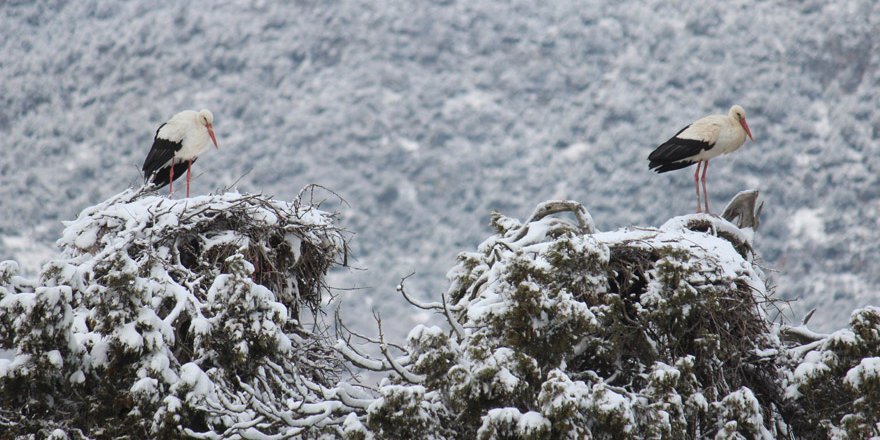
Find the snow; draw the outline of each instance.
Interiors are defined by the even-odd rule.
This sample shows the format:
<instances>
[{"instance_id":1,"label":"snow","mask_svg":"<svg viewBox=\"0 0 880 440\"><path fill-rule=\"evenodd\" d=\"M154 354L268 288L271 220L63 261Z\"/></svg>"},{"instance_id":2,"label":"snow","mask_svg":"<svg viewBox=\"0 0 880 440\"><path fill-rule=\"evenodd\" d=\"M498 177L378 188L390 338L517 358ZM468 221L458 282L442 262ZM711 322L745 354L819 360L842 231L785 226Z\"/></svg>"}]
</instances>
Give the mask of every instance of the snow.
<instances>
[{"instance_id":1,"label":"snow","mask_svg":"<svg viewBox=\"0 0 880 440\"><path fill-rule=\"evenodd\" d=\"M158 382L155 378L146 377L141 379L134 383L130 389L131 392L137 394L143 394L151 396L157 395L156 394Z\"/></svg>"},{"instance_id":2,"label":"snow","mask_svg":"<svg viewBox=\"0 0 880 440\"><path fill-rule=\"evenodd\" d=\"M97 229L89 229L91 230L86 230L81 233L74 239L73 244L78 247L82 249L87 249L95 245L97 241Z\"/></svg>"},{"instance_id":3,"label":"snow","mask_svg":"<svg viewBox=\"0 0 880 440\"><path fill-rule=\"evenodd\" d=\"M750 432L756 433L758 438L765 440L774 440L772 433L765 428L760 404L750 389L744 387L725 396L721 404L724 412L730 421L725 424L730 432L736 432L738 425L743 425L742 428L746 429Z\"/></svg>"},{"instance_id":4,"label":"snow","mask_svg":"<svg viewBox=\"0 0 880 440\"><path fill-rule=\"evenodd\" d=\"M211 380L199 366L193 363L187 363L180 366L180 380L179 384L190 388L188 395L202 396L207 397L213 392L213 383Z\"/></svg>"},{"instance_id":5,"label":"snow","mask_svg":"<svg viewBox=\"0 0 880 440\"><path fill-rule=\"evenodd\" d=\"M786 389L786 396L790 398L797 398L801 395L798 386L809 382L812 378L817 377L830 371L829 362L829 352L815 351L810 351L804 357L797 366L792 375L792 382Z\"/></svg>"},{"instance_id":6,"label":"snow","mask_svg":"<svg viewBox=\"0 0 880 440\"><path fill-rule=\"evenodd\" d=\"M284 383L280 390L274 383L272 392L295 397L303 402L289 411L309 424L329 424L346 406L340 402L313 402L323 394L323 376L337 366L329 360L330 346L318 347L322 339L299 326L298 316L290 316L289 304L300 313L309 313L305 294L320 302L320 285L306 277L321 276L341 252L345 239L334 225L335 218L300 199L290 203L257 195L229 192L175 201L130 188L86 210L67 224L57 243L62 253L47 263L38 281L17 276L19 265L13 262L0 263L0 315L23 336L15 339L16 351L0 361L0 373L11 379L63 374L70 383L91 385L107 377L120 392L133 392L132 413L146 417L143 428L157 430L157 426L176 420L175 411L184 404L194 411L221 412L230 424L254 420L254 412L274 412L272 398L253 389L261 387L222 372L223 362L245 362L243 367L258 370L258 380ZM286 275L305 259L299 248L307 243L311 247L306 266L317 272L290 279L263 277L260 285L251 277L257 270L244 254ZM296 249L270 249L268 234L285 237ZM247 390L250 395L244 402L228 382L230 376L237 381L236 390ZM259 407L252 406L253 395L263 396ZM266 249L265 254L252 257L253 248ZM322 355L304 362L314 350ZM266 428L249 427L255 434ZM55 343L58 349L41 348ZM214 395L217 388L226 395Z\"/></svg>"},{"instance_id":7,"label":"snow","mask_svg":"<svg viewBox=\"0 0 880 440\"><path fill-rule=\"evenodd\" d=\"M493 408L488 411L487 415L482 417L482 424L477 433L478 437L483 438L488 432L498 426L508 426L515 427L517 436L521 438L526 438L530 436L534 436L542 432L548 432L551 426L550 421L538 412L532 411L521 413L517 408Z\"/></svg>"},{"instance_id":8,"label":"snow","mask_svg":"<svg viewBox=\"0 0 880 440\"><path fill-rule=\"evenodd\" d=\"M611 390L601 385L598 385L593 388L595 402L594 403L600 413L609 414L613 414L617 417L621 417L627 420L625 431L630 432L635 423L635 417L632 407L632 401L627 397Z\"/></svg>"},{"instance_id":9,"label":"snow","mask_svg":"<svg viewBox=\"0 0 880 440\"><path fill-rule=\"evenodd\" d=\"M869 381L874 382L874 387L876 387L879 379L880 379L880 357L868 357L862 359L858 365L847 372L845 378L845 383L857 390L862 389L862 386L865 381Z\"/></svg>"},{"instance_id":10,"label":"snow","mask_svg":"<svg viewBox=\"0 0 880 440\"><path fill-rule=\"evenodd\" d=\"M709 409L709 405L708 401L705 396L701 393L697 392L692 395L688 398L688 405L703 411L707 411Z\"/></svg>"},{"instance_id":11,"label":"snow","mask_svg":"<svg viewBox=\"0 0 880 440\"><path fill-rule=\"evenodd\" d=\"M401 148L406 151L412 153L419 151L421 147L418 142L410 139L402 138L398 138L397 140Z\"/></svg>"},{"instance_id":12,"label":"snow","mask_svg":"<svg viewBox=\"0 0 880 440\"><path fill-rule=\"evenodd\" d=\"M651 372L651 380L658 382L670 382L674 384L679 378L681 374L679 370L673 366L667 365L661 362L656 362Z\"/></svg>"},{"instance_id":13,"label":"snow","mask_svg":"<svg viewBox=\"0 0 880 440\"><path fill-rule=\"evenodd\" d=\"M110 345L105 338L95 342L92 347L90 353L92 365L96 367L105 366L109 363L109 355Z\"/></svg>"},{"instance_id":14,"label":"snow","mask_svg":"<svg viewBox=\"0 0 880 440\"><path fill-rule=\"evenodd\" d=\"M533 411L529 411L521 416L517 424L518 429L523 435L527 435L544 430L549 430L550 426L550 421L537 412Z\"/></svg>"},{"instance_id":15,"label":"snow","mask_svg":"<svg viewBox=\"0 0 880 440\"><path fill-rule=\"evenodd\" d=\"M578 160L586 156L596 149L586 142L576 142L569 145L562 150L560 154L564 158L571 161Z\"/></svg>"},{"instance_id":16,"label":"snow","mask_svg":"<svg viewBox=\"0 0 880 440\"><path fill-rule=\"evenodd\" d=\"M143 346L143 338L139 332L135 329L136 323L134 322L129 322L122 326L117 335L119 342L125 347L131 351L138 352Z\"/></svg>"},{"instance_id":17,"label":"snow","mask_svg":"<svg viewBox=\"0 0 880 440\"><path fill-rule=\"evenodd\" d=\"M383 0L285 6L269 2L227 3L210 8L140 0L123 5L4 3L0 21L13 37L0 42L2 77L0 120L6 154L0 164L6 174L0 198L16 206L0 213L1 255L16 258L32 273L55 254L50 249L61 228L58 221L142 179L137 172L159 124L181 109L212 108L220 147L199 158L193 182L194 195L235 183L243 191L261 191L284 198L306 183L320 183L340 193L352 206L342 208L346 227L360 237L353 252L366 270L339 275L337 286L369 288L350 295L351 310L360 310L368 296L378 299L415 265L419 270L413 291L440 291L456 251L486 235L485 216L494 208L520 217L564 183L568 197L584 201L610 225L651 224L693 210L693 184L687 171L657 175L647 172L644 159L650 149L699 116L725 111L734 101L746 106L756 141L712 164L708 188L715 206L758 181L769 203L758 249L774 269L783 296L798 296L818 278L852 269L872 287L880 281L877 240L878 161L875 128L880 113L872 44L878 13L874 1L849 0L816 6L813 2L669 3L658 0L630 3L591 0L581 3L518 2L514 8L488 0L401 5ZM829 240L822 246L793 247L802 239L791 234L791 217L803 206L824 210ZM844 285L839 297L809 292L825 308L836 302L848 307L876 302L877 295L853 297ZM382 316L398 318L401 336L412 324L399 305L376 301ZM381 197L403 182L418 190L419 198ZM815 323L844 324L847 316L818 316ZM838 256L819 268L811 260L816 256ZM9 236L22 246L6 244Z\"/></svg>"},{"instance_id":18,"label":"snow","mask_svg":"<svg viewBox=\"0 0 880 440\"><path fill-rule=\"evenodd\" d=\"M82 370L78 370L72 374L71 375L69 379L72 384L80 384L84 382L85 382L85 376Z\"/></svg>"},{"instance_id":19,"label":"snow","mask_svg":"<svg viewBox=\"0 0 880 440\"><path fill-rule=\"evenodd\" d=\"M350 413L345 419L343 423L343 436L346 438L356 438L355 433L363 433L363 440L373 440L373 436L372 433L368 432L362 423L354 413Z\"/></svg>"},{"instance_id":20,"label":"snow","mask_svg":"<svg viewBox=\"0 0 880 440\"><path fill-rule=\"evenodd\" d=\"M67 440L70 438L69 437L65 431L59 428L52 431L47 438L50 440Z\"/></svg>"},{"instance_id":21,"label":"snow","mask_svg":"<svg viewBox=\"0 0 880 440\"><path fill-rule=\"evenodd\" d=\"M60 369L63 365L63 358L59 350L51 350L46 352L44 356L45 356L49 363L51 365L56 368Z\"/></svg>"},{"instance_id":22,"label":"snow","mask_svg":"<svg viewBox=\"0 0 880 440\"><path fill-rule=\"evenodd\" d=\"M202 335L210 333L212 329L212 325L211 322L203 317L196 317L191 321L190 328L193 333L197 335Z\"/></svg>"},{"instance_id":23,"label":"snow","mask_svg":"<svg viewBox=\"0 0 880 440\"><path fill-rule=\"evenodd\" d=\"M829 238L825 231L826 227L823 218L823 213L821 209L801 208L793 214L790 225L792 235L821 244L827 242Z\"/></svg>"},{"instance_id":24,"label":"snow","mask_svg":"<svg viewBox=\"0 0 880 440\"><path fill-rule=\"evenodd\" d=\"M430 338L435 338L442 335L446 332L443 329L437 326L427 326L419 324L414 326L407 336L406 340L415 342Z\"/></svg>"}]
</instances>

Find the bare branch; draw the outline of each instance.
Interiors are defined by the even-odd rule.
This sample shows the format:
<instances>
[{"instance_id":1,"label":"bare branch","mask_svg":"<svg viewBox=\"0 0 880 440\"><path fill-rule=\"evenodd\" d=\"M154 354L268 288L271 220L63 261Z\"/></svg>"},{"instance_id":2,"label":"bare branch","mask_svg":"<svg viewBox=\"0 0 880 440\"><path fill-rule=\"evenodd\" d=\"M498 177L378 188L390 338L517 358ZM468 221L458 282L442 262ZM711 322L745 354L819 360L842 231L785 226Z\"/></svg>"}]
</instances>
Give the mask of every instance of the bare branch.
<instances>
[{"instance_id":1,"label":"bare branch","mask_svg":"<svg viewBox=\"0 0 880 440\"><path fill-rule=\"evenodd\" d=\"M576 218L582 233L587 234L594 234L596 231L595 224L590 214L583 205L575 201L567 200L551 200L539 204L525 223L528 224L539 220L549 215L567 211L572 213Z\"/></svg>"},{"instance_id":2,"label":"bare branch","mask_svg":"<svg viewBox=\"0 0 880 440\"><path fill-rule=\"evenodd\" d=\"M802 326L806 326L814 314L817 309L813 308L806 314L802 321Z\"/></svg>"},{"instance_id":3,"label":"bare branch","mask_svg":"<svg viewBox=\"0 0 880 440\"><path fill-rule=\"evenodd\" d=\"M374 311L373 314L378 326L380 342L380 349L393 370L405 380L411 383L416 384L423 383L425 379L425 375L421 375L413 373L396 362L389 353L388 346L385 342L381 322L381 318L378 313Z\"/></svg>"},{"instance_id":4,"label":"bare branch","mask_svg":"<svg viewBox=\"0 0 880 440\"><path fill-rule=\"evenodd\" d=\"M463 340L465 336L465 332L463 328L457 320L451 315L449 307L448 309L447 304L445 293L441 293L442 302L444 314L448 322L460 340Z\"/></svg>"},{"instance_id":5,"label":"bare branch","mask_svg":"<svg viewBox=\"0 0 880 440\"><path fill-rule=\"evenodd\" d=\"M405 300L411 304L416 307L424 310L443 311L444 309L444 304L439 303L435 302L429 303L424 303L417 300L409 296L406 292L404 284L407 279L415 274L415 272L413 272L403 277L402 277L396 289L399 292L404 296Z\"/></svg>"},{"instance_id":6,"label":"bare branch","mask_svg":"<svg viewBox=\"0 0 880 440\"><path fill-rule=\"evenodd\" d=\"M783 326L780 331L782 335L800 343L809 343L823 341L830 335L817 333L810 330L804 326L793 327Z\"/></svg>"},{"instance_id":7,"label":"bare branch","mask_svg":"<svg viewBox=\"0 0 880 440\"><path fill-rule=\"evenodd\" d=\"M760 223L760 214L763 208L763 201L756 210L756 204L759 194L757 189L742 191L735 195L725 208L721 216L732 223L735 219L740 218L736 224L740 228L750 228L757 230Z\"/></svg>"}]
</instances>

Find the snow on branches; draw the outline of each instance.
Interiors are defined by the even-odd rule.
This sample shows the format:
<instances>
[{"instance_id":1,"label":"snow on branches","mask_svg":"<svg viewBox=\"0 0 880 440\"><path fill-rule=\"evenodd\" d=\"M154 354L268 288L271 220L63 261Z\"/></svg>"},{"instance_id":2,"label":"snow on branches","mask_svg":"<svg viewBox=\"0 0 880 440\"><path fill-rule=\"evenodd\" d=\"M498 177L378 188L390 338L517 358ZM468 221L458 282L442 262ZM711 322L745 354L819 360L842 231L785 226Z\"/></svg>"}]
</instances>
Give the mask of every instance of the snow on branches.
<instances>
[{"instance_id":1,"label":"snow on branches","mask_svg":"<svg viewBox=\"0 0 880 440\"><path fill-rule=\"evenodd\" d=\"M411 298L402 282L398 289L412 305L444 315L450 328L414 327L396 360L383 350L384 359L369 359L344 340L336 345L344 354L366 368L392 373L379 389L383 397L371 405L363 428L381 438L396 438L418 429L425 438L539 439L620 438L774 438L787 436L787 414L777 400L780 392L777 370L779 341L771 331L765 308L773 306L761 271L753 262L750 230L743 230L723 219L707 215L691 215L675 218L658 228L628 228L611 232L598 232L589 213L575 201L549 201L540 205L525 223L496 213L491 222L498 232L472 251L459 254L459 263L447 274L452 284L439 303L422 303ZM386 395L418 395L418 402L390 399Z\"/></svg>"},{"instance_id":2,"label":"snow on branches","mask_svg":"<svg viewBox=\"0 0 880 440\"><path fill-rule=\"evenodd\" d=\"M354 333L336 316L338 340L331 341L322 319L314 319L329 292L323 282L327 269L346 260L346 241L333 216L299 199L291 203L236 192L174 201L139 191L127 191L85 211L63 232L61 257L46 264L38 280L23 278L15 262L0 262L0 348L13 351L13 358L0 361L0 432L56 438L133 437L228 439L270 438L421 439L616 439L869 438L880 434L880 308L866 307L853 312L849 328L823 335L801 326L772 321L768 312L778 311L751 244L761 207L755 208L757 192L740 192L724 218L700 214L675 217L661 226L599 232L588 211L574 201L542 202L524 222L495 213L491 225L498 231L470 252L463 252L449 273L450 287L436 302L419 301L407 292L404 276L397 289L413 307L438 313L448 325L416 325L401 345L387 339L377 314L378 338ZM385 373L377 388L357 386L339 379L351 367Z\"/></svg>"},{"instance_id":3,"label":"snow on branches","mask_svg":"<svg viewBox=\"0 0 880 440\"><path fill-rule=\"evenodd\" d=\"M850 318L850 327L827 334L820 334L810 331L805 322L799 326L781 326L780 334L792 348L786 352L790 366L786 375L786 395L800 406L802 414L798 421L805 438L863 439L880 437L880 307L868 306L854 311Z\"/></svg>"},{"instance_id":4,"label":"snow on branches","mask_svg":"<svg viewBox=\"0 0 880 440\"><path fill-rule=\"evenodd\" d=\"M63 256L46 264L37 283L20 278L14 263L0 263L0 342L15 352L13 360L0 360L0 380L4 415L11 422L18 418L18 432L50 432L57 427L84 437L127 435L153 437L247 438L259 434L288 436L300 433L338 432L353 406L367 406L358 401L359 390L335 387L341 362L321 330L301 324L302 315L316 312L327 292L322 280L330 267L343 261L347 250L343 232L334 225L334 216L299 200L289 204L262 196L231 193L172 200L141 190L128 190L83 211L77 220L68 223L59 242Z\"/></svg>"}]
</instances>

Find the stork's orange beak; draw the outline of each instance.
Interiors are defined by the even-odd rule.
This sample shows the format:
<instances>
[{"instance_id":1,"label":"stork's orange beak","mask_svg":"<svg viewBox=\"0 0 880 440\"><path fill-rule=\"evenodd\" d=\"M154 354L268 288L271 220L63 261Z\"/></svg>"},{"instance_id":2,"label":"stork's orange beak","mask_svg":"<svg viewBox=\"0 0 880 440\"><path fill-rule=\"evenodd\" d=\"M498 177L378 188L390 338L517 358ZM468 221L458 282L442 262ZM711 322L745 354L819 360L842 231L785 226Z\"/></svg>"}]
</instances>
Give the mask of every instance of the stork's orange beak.
<instances>
[{"instance_id":1,"label":"stork's orange beak","mask_svg":"<svg viewBox=\"0 0 880 440\"><path fill-rule=\"evenodd\" d=\"M213 142L215 146L215 148L219 150L219 147L214 133L212 124L207 124L207 128L209 135ZM748 128L745 129L748 131Z\"/></svg>"},{"instance_id":2,"label":"stork's orange beak","mask_svg":"<svg viewBox=\"0 0 880 440\"><path fill-rule=\"evenodd\" d=\"M742 126L751 140L754 141L752 134L748 126L745 118L742 118L741 121L740 120ZM213 133L212 136L213 138Z\"/></svg>"}]
</instances>

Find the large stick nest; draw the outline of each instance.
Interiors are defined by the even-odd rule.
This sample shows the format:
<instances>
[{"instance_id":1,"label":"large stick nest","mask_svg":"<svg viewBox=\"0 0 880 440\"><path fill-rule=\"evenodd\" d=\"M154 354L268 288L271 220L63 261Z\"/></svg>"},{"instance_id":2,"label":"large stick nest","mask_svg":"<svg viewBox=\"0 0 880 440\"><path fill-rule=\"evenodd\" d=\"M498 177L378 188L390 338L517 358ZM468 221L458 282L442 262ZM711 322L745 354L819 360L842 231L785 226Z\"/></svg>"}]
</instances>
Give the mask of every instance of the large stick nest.
<instances>
[{"instance_id":1,"label":"large stick nest","mask_svg":"<svg viewBox=\"0 0 880 440\"><path fill-rule=\"evenodd\" d=\"M180 286L187 286L198 296L206 293L211 281L219 274L228 273L227 259L240 253L252 266L251 279L272 291L292 312L291 317L296 318L303 305L316 313L322 301L322 295L330 292L323 279L331 265L346 263L348 247L342 230L334 225L335 215L319 210L317 205L303 201L303 193L292 203L274 200L263 195L230 193L176 200L162 197L143 189L126 191L97 206L84 211L76 221L70 223L59 243L68 256L92 259L93 278L100 279L113 271L120 246L140 269L140 276L148 277L158 264Z\"/></svg>"}]
</instances>

